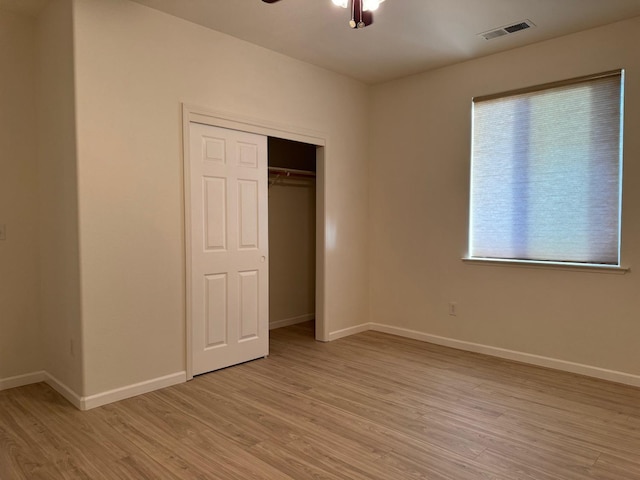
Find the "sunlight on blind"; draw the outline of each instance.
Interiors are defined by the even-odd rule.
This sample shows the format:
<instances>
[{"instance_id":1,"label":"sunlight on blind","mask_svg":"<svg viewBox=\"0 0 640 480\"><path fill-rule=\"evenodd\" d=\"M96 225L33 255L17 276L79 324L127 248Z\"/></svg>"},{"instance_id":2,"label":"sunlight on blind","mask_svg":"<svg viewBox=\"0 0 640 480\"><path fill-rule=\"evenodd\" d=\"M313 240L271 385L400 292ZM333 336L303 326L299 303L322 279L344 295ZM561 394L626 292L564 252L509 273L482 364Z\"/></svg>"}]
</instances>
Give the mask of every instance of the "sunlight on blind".
<instances>
[{"instance_id":1,"label":"sunlight on blind","mask_svg":"<svg viewBox=\"0 0 640 480\"><path fill-rule=\"evenodd\" d=\"M622 76L621 72L613 75L542 90L474 102L470 226L470 257L477 258L512 259L618 265L620 224Z\"/></svg>"}]
</instances>

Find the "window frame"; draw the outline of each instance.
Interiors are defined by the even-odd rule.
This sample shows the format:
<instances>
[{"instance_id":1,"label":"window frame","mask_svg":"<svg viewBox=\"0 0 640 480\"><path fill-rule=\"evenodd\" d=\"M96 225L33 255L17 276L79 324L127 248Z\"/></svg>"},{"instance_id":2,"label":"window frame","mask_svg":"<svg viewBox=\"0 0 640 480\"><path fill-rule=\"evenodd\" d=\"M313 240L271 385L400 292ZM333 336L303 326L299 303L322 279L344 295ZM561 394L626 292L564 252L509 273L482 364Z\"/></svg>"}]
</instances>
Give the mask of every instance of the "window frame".
<instances>
[{"instance_id":1,"label":"window frame","mask_svg":"<svg viewBox=\"0 0 640 480\"><path fill-rule=\"evenodd\" d=\"M625 72L624 68L619 69L521 88L501 92L493 94L472 97L471 104L471 143L469 181L469 199L467 225L467 252L462 261L469 264L496 266L561 269L577 271L590 271L604 273L614 273L623 274L629 272L630 268L622 265L622 237L623 229L622 220L623 198L624 135L625 95ZM618 211L618 264L602 264L594 263L529 259L474 257L470 255L472 245L473 171L475 122L474 109L476 103L510 97L518 95L540 92L561 87L576 85L613 76L620 76L620 101L619 138L620 144L618 166L619 170Z\"/></svg>"}]
</instances>

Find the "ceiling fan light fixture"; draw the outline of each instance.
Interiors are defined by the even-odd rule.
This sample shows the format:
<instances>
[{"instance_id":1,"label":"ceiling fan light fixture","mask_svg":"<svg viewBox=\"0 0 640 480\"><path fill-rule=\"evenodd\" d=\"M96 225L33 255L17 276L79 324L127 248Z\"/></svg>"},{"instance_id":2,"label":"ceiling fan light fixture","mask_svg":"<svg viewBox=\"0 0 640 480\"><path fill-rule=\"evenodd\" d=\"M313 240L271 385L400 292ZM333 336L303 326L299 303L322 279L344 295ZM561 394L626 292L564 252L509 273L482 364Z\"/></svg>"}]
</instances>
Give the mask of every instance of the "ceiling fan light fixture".
<instances>
[{"instance_id":1,"label":"ceiling fan light fixture","mask_svg":"<svg viewBox=\"0 0 640 480\"><path fill-rule=\"evenodd\" d=\"M345 9L350 7L351 13L351 18L348 25L353 29L361 29L372 24L373 22L373 11L377 9L384 0L332 0L333 4ZM278 2L279 0L262 0L263 2L271 4Z\"/></svg>"}]
</instances>

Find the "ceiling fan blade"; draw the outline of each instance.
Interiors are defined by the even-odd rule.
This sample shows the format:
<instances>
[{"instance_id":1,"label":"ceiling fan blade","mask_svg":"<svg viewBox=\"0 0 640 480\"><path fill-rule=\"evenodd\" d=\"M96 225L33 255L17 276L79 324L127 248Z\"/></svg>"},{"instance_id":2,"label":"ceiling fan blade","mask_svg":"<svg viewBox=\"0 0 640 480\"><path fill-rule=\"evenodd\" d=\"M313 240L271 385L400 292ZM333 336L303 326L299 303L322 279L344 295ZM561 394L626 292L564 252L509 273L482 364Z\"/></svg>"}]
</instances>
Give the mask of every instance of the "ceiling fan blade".
<instances>
[{"instance_id":1,"label":"ceiling fan blade","mask_svg":"<svg viewBox=\"0 0 640 480\"><path fill-rule=\"evenodd\" d=\"M261 0L265 3L271 4L279 1L281 0Z\"/></svg>"}]
</instances>

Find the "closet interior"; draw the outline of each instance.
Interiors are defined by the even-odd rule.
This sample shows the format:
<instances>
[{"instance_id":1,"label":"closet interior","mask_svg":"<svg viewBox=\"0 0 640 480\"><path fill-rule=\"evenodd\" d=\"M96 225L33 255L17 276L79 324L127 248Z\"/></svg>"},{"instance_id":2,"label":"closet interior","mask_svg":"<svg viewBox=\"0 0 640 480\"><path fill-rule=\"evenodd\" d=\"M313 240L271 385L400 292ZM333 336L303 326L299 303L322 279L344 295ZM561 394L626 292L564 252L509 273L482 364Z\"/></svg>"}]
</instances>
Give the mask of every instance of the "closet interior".
<instances>
[{"instance_id":1,"label":"closet interior","mask_svg":"<svg viewBox=\"0 0 640 480\"><path fill-rule=\"evenodd\" d=\"M268 141L269 183L268 204L269 230L269 328L273 329L315 320L316 245L316 146L269 136ZM312 334L313 328L308 330Z\"/></svg>"}]
</instances>

